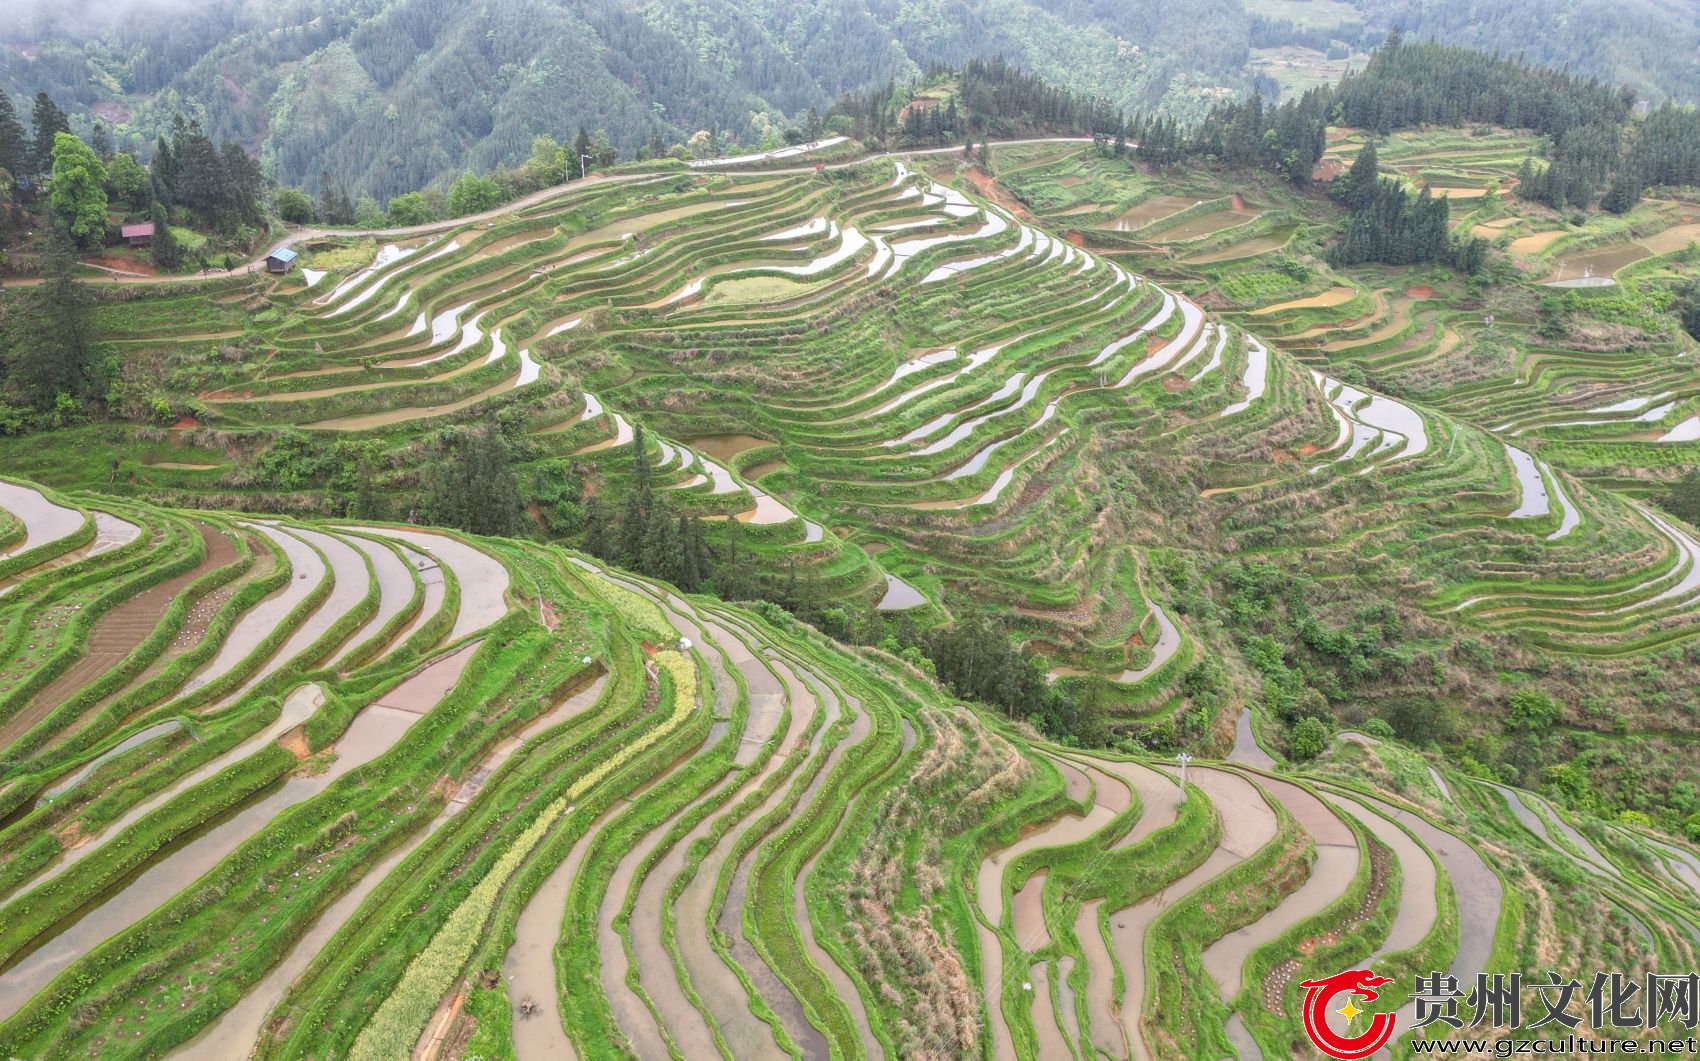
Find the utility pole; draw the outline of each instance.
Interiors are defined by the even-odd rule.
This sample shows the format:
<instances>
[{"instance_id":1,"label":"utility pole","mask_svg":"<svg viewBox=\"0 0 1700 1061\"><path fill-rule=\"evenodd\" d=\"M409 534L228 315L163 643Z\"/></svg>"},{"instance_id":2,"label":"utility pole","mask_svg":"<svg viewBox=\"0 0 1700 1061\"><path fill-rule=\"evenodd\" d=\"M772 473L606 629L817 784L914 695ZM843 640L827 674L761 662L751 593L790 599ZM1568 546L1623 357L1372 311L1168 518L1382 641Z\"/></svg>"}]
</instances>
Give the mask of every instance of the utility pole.
<instances>
[{"instance_id":1,"label":"utility pole","mask_svg":"<svg viewBox=\"0 0 1700 1061\"><path fill-rule=\"evenodd\" d=\"M579 157L581 161L581 179L588 177L588 163L591 156L581 153Z\"/></svg>"},{"instance_id":2,"label":"utility pole","mask_svg":"<svg viewBox=\"0 0 1700 1061\"><path fill-rule=\"evenodd\" d=\"M1181 791L1181 803L1186 801L1186 766L1192 759L1189 753L1183 751L1175 757L1179 765L1179 774L1178 781Z\"/></svg>"}]
</instances>

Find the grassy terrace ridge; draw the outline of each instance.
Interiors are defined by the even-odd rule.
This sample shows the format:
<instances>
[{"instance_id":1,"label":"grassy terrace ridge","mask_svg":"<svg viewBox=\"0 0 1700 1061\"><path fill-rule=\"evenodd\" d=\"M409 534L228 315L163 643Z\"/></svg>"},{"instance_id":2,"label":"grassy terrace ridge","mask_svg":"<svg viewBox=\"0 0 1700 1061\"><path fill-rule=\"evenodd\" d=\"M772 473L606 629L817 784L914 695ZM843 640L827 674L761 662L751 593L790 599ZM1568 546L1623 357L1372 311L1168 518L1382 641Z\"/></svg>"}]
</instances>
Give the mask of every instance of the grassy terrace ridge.
<instances>
[{"instance_id":1,"label":"grassy terrace ridge","mask_svg":"<svg viewBox=\"0 0 1700 1061\"><path fill-rule=\"evenodd\" d=\"M1221 763L1194 763L1183 800L1172 762L1058 746L1025 725L960 704L908 662L830 640L770 605L747 608L671 588L559 547L359 521L277 521L13 483L9 511L34 533L119 515L136 531L124 545L24 568L0 615L28 629L105 572L171 591L88 605L93 622L68 625L56 650L78 659L110 639L134 600L185 654L146 680L109 644L110 671L73 670L98 701L67 687L67 705L6 750L1 828L0 1048L16 1056L164 1057L467 1056L748 1056L779 1052L840 1057L1089 1053L1184 1058L1225 1051L1243 1035L1274 1057L1301 1036L1296 979L1371 960L1401 977L1389 1000L1402 1005L1418 971L1511 971L1536 960L1562 971L1694 961L1697 851L1634 826L1574 817L1538 794L1486 783L1404 743L1349 734L1302 769L1270 763L1247 738Z\"/></svg>"}]
</instances>

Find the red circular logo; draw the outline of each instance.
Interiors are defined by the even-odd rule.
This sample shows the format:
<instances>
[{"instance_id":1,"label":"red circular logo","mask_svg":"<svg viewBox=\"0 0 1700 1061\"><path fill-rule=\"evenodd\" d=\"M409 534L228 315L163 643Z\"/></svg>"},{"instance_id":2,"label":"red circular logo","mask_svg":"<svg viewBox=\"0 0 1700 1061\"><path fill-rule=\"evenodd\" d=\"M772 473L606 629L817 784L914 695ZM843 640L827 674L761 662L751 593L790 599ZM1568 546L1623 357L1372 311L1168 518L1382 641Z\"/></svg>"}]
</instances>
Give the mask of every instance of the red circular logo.
<instances>
[{"instance_id":1,"label":"red circular logo","mask_svg":"<svg viewBox=\"0 0 1700 1061\"><path fill-rule=\"evenodd\" d=\"M1373 1002L1380 996L1374 989L1393 982L1392 978L1377 976L1372 970L1350 970L1322 979L1304 981L1299 985L1308 989L1304 1005L1304 1024L1307 1035L1320 1050L1339 1061L1361 1061L1382 1048L1392 1036L1397 1018L1395 1014L1379 1013L1373 1015L1368 1028L1360 1034L1347 1036L1336 1033L1327 1023L1330 1001L1344 992ZM1349 1030L1353 1017L1363 1012L1349 998L1345 1006L1335 1011L1345 1014Z\"/></svg>"}]
</instances>

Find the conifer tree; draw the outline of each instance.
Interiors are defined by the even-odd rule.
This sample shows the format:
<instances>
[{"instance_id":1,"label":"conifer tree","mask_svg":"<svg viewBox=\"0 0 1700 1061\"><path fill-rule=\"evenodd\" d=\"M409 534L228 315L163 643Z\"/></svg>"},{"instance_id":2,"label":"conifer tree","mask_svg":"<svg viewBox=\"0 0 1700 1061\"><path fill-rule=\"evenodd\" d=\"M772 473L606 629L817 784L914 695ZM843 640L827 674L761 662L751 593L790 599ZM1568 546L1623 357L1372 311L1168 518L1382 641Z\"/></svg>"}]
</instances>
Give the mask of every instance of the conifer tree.
<instances>
[{"instance_id":1,"label":"conifer tree","mask_svg":"<svg viewBox=\"0 0 1700 1061\"><path fill-rule=\"evenodd\" d=\"M6 92L0 90L0 168L11 174L14 179L27 176L29 143L10 97Z\"/></svg>"},{"instance_id":2,"label":"conifer tree","mask_svg":"<svg viewBox=\"0 0 1700 1061\"><path fill-rule=\"evenodd\" d=\"M31 294L31 312L22 314L17 339L11 349L7 374L32 405L39 410L51 409L60 394L84 401L103 394L101 374L92 343L89 300L85 290L75 277L77 264L70 235L58 224L51 225L42 259L43 284Z\"/></svg>"},{"instance_id":3,"label":"conifer tree","mask_svg":"<svg viewBox=\"0 0 1700 1061\"><path fill-rule=\"evenodd\" d=\"M155 198L161 203L168 207L175 203L177 168L175 157L166 138L162 134L156 141L155 153L150 168Z\"/></svg>"},{"instance_id":4,"label":"conifer tree","mask_svg":"<svg viewBox=\"0 0 1700 1061\"><path fill-rule=\"evenodd\" d=\"M182 261L182 249L170 227L164 207L156 200L151 206L150 218L155 230L151 246L151 255L154 262L161 267L169 270L178 268Z\"/></svg>"},{"instance_id":5,"label":"conifer tree","mask_svg":"<svg viewBox=\"0 0 1700 1061\"><path fill-rule=\"evenodd\" d=\"M586 158L592 154L592 143L589 135L583 126L579 126L572 145L574 156L569 162L568 172L577 171L580 178L587 176L586 163Z\"/></svg>"},{"instance_id":6,"label":"conifer tree","mask_svg":"<svg viewBox=\"0 0 1700 1061\"><path fill-rule=\"evenodd\" d=\"M613 544L607 509L599 497L593 495L586 501L584 518L585 526L584 551L601 559L612 559Z\"/></svg>"},{"instance_id":7,"label":"conifer tree","mask_svg":"<svg viewBox=\"0 0 1700 1061\"><path fill-rule=\"evenodd\" d=\"M37 94L32 111L33 140L29 163L30 176L45 177L51 172L56 135L60 133L70 133L70 128L67 116L43 90Z\"/></svg>"},{"instance_id":8,"label":"conifer tree","mask_svg":"<svg viewBox=\"0 0 1700 1061\"><path fill-rule=\"evenodd\" d=\"M387 505L381 493L376 489L375 472L369 459L363 455L357 462L355 474L356 480L355 493L349 513L351 518L366 520L383 520L387 518Z\"/></svg>"},{"instance_id":9,"label":"conifer tree","mask_svg":"<svg viewBox=\"0 0 1700 1061\"><path fill-rule=\"evenodd\" d=\"M681 580L685 569L684 554L676 525L666 512L652 512L646 522L639 569L646 576L678 584Z\"/></svg>"}]
</instances>

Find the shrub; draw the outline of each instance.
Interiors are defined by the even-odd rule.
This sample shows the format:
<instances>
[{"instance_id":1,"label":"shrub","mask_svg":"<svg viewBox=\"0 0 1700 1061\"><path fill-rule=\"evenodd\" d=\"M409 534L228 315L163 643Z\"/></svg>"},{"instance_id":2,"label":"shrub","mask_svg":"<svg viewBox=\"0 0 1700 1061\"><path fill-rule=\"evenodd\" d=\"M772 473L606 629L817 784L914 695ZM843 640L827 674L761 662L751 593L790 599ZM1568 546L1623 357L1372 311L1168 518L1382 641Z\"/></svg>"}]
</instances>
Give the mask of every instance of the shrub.
<instances>
[{"instance_id":1,"label":"shrub","mask_svg":"<svg viewBox=\"0 0 1700 1061\"><path fill-rule=\"evenodd\" d=\"M1547 693L1532 687L1525 687L1514 692L1510 698L1505 723L1506 729L1514 731L1536 732L1550 728L1557 720L1560 714L1560 706Z\"/></svg>"},{"instance_id":2,"label":"shrub","mask_svg":"<svg viewBox=\"0 0 1700 1061\"><path fill-rule=\"evenodd\" d=\"M1330 736L1327 726L1319 719L1312 717L1306 717L1298 722L1289 733L1288 742L1288 750L1291 757L1299 761L1309 761L1319 756L1326 747Z\"/></svg>"}]
</instances>

